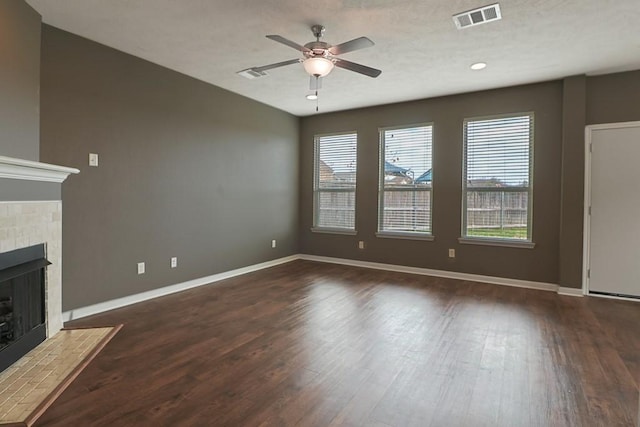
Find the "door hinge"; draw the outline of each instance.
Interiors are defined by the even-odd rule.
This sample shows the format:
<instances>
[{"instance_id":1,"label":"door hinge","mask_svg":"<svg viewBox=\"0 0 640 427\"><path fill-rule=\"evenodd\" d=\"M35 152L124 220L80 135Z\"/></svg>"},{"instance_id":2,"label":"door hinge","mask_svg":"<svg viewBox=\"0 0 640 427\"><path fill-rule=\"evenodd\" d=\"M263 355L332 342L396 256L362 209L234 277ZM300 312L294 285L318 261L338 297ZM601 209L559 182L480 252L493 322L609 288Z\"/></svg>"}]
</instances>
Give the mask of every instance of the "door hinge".
<instances>
[{"instance_id":1,"label":"door hinge","mask_svg":"<svg viewBox=\"0 0 640 427\"><path fill-rule=\"evenodd\" d=\"M589 145L589 152L592 153L592 146L593 146L591 142Z\"/></svg>"},{"instance_id":2,"label":"door hinge","mask_svg":"<svg viewBox=\"0 0 640 427\"><path fill-rule=\"evenodd\" d=\"M592 213L592 208L590 205L588 208L588 215L591 215Z\"/></svg>"},{"instance_id":3,"label":"door hinge","mask_svg":"<svg viewBox=\"0 0 640 427\"><path fill-rule=\"evenodd\" d=\"M588 269L587 272L587 278L590 278L590 269Z\"/></svg>"}]
</instances>

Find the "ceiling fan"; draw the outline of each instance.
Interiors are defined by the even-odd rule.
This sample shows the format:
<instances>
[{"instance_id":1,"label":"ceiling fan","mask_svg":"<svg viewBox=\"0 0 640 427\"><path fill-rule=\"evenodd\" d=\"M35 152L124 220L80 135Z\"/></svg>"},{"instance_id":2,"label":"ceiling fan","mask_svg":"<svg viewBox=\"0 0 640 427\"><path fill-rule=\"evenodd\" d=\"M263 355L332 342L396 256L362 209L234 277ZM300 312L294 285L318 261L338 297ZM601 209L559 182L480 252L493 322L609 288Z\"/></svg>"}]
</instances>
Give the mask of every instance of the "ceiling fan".
<instances>
[{"instance_id":1,"label":"ceiling fan","mask_svg":"<svg viewBox=\"0 0 640 427\"><path fill-rule=\"evenodd\" d=\"M374 78L379 76L382 71L374 68L342 59L338 55L373 46L373 41L366 37L361 37L333 46L320 40L325 31L325 27L321 25L314 25L310 28L316 40L303 45L294 42L278 35L267 35L268 38L302 52L303 57L262 66L253 67L237 73L249 78L255 78L266 75L265 71L276 68L298 63L302 63L306 72L311 76L309 89L317 91L321 86L321 79L327 75L333 70L334 66L365 75Z\"/></svg>"}]
</instances>

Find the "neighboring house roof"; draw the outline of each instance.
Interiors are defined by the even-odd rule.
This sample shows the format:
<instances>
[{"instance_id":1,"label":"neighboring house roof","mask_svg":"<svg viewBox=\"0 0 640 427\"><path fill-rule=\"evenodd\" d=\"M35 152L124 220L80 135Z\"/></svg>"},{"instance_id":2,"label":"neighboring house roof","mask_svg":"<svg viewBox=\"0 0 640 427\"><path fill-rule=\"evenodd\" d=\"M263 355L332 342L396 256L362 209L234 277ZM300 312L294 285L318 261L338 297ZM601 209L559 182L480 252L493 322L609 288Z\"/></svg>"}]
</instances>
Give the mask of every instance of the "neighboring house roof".
<instances>
[{"instance_id":1,"label":"neighboring house roof","mask_svg":"<svg viewBox=\"0 0 640 427\"><path fill-rule=\"evenodd\" d=\"M387 161L385 161L385 174L406 176L409 170L395 165Z\"/></svg>"},{"instance_id":2,"label":"neighboring house roof","mask_svg":"<svg viewBox=\"0 0 640 427\"><path fill-rule=\"evenodd\" d=\"M324 161L320 160L319 165L319 175L320 181L329 181L333 180L334 176L334 173L331 167L327 165Z\"/></svg>"},{"instance_id":3,"label":"neighboring house roof","mask_svg":"<svg viewBox=\"0 0 640 427\"><path fill-rule=\"evenodd\" d=\"M429 169L415 180L415 183L428 183L432 181L432 169Z\"/></svg>"}]
</instances>

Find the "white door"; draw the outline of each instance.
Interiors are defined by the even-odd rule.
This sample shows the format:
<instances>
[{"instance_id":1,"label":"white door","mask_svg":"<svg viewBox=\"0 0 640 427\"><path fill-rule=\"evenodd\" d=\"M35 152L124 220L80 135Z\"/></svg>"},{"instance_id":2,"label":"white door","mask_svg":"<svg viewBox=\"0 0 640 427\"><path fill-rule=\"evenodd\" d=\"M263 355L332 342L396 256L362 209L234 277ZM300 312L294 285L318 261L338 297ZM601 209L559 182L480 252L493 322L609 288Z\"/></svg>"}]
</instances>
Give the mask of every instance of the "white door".
<instances>
[{"instance_id":1,"label":"white door","mask_svg":"<svg viewBox=\"0 0 640 427\"><path fill-rule=\"evenodd\" d=\"M591 156L590 173L590 197L591 209L588 248L588 290L593 292L627 296L640 296L640 122L614 125L608 128L604 125L590 127Z\"/></svg>"}]
</instances>

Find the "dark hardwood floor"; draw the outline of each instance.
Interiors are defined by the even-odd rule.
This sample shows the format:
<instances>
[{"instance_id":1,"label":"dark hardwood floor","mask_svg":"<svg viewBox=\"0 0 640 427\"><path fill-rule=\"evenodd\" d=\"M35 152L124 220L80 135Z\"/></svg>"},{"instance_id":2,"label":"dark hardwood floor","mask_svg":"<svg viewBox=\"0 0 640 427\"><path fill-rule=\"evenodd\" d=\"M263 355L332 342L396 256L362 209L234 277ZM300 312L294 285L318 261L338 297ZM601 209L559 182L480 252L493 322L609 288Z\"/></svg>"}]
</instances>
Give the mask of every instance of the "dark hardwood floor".
<instances>
[{"instance_id":1,"label":"dark hardwood floor","mask_svg":"<svg viewBox=\"0 0 640 427\"><path fill-rule=\"evenodd\" d=\"M35 426L510 426L635 426L638 413L638 385L640 381L640 303L559 296L555 293L301 261L294 262L73 322L74 326L125 324L122 330L37 422Z\"/></svg>"}]
</instances>

